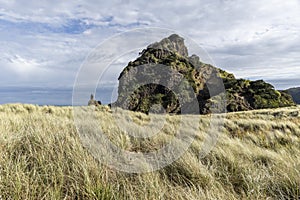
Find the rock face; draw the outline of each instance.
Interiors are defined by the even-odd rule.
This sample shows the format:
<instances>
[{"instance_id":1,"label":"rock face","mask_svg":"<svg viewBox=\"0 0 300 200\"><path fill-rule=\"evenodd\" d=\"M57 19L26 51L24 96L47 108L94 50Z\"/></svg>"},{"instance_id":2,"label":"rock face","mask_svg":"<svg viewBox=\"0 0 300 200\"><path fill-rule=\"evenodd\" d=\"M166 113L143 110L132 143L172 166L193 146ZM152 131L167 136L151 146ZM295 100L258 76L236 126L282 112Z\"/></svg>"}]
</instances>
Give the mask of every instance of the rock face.
<instances>
[{"instance_id":1,"label":"rock face","mask_svg":"<svg viewBox=\"0 0 300 200\"><path fill-rule=\"evenodd\" d=\"M171 52L175 52L184 57L188 57L188 52L187 48L184 43L184 39L177 35L178 34L173 34L166 38L165 38L159 42L154 43L150 45L149 45L147 49L154 49L159 50L157 49L165 50Z\"/></svg>"},{"instance_id":2,"label":"rock face","mask_svg":"<svg viewBox=\"0 0 300 200\"><path fill-rule=\"evenodd\" d=\"M148 111L173 113L180 114L183 108L189 113L197 113L206 114L211 112L213 103L220 98L226 98L226 108L228 112L265 108L272 108L295 105L289 94L275 90L273 86L261 80L255 81L240 79L236 79L233 74L227 72L208 64L202 63L197 55L188 56L188 50L184 43L184 39L174 34L158 42L151 44L141 52L139 57L135 60L128 63L128 64L121 73L119 77L118 100L111 105L135 111L150 113ZM222 89L218 90L219 85L215 84L220 82L221 79L225 94L221 97ZM214 92L208 88L214 88ZM197 105L195 108L195 100Z\"/></svg>"},{"instance_id":3,"label":"rock face","mask_svg":"<svg viewBox=\"0 0 300 200\"><path fill-rule=\"evenodd\" d=\"M293 99L296 104L300 104L300 87L294 87L296 88L291 88L284 91L285 92L291 95Z\"/></svg>"}]
</instances>

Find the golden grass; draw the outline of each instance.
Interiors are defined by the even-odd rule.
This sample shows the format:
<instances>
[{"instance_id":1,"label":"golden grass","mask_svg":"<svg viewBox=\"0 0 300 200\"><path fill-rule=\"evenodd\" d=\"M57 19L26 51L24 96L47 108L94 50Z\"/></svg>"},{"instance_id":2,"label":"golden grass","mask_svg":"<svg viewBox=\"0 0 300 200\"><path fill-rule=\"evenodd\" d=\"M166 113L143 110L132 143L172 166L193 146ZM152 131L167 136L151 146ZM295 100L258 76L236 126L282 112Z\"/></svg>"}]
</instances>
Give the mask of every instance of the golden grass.
<instances>
[{"instance_id":1,"label":"golden grass","mask_svg":"<svg viewBox=\"0 0 300 200\"><path fill-rule=\"evenodd\" d=\"M130 174L112 169L100 163L91 156L88 150L84 148L76 130L74 123L72 107L36 106L32 105L13 104L0 106L0 199L268 199L300 199L300 107L296 107L233 113L227 113L224 127L215 148L204 158L198 157L209 126L210 116L181 116L188 120L182 125L186 131L195 134L195 140L182 157L170 165L155 172L139 174ZM117 145L121 148L136 152L146 152L158 149L175 136L174 132L178 127L180 116L164 116L156 115L152 116L120 110L117 115L113 115L108 107L102 106L95 112L100 125L107 136ZM136 127L149 124L153 119L156 129L161 126L160 121L166 120L160 132L152 138L142 140L128 136L125 131L113 123L116 117L123 122L127 115L137 126L127 128L135 131ZM200 124L196 129L190 125L190 120L198 120Z\"/></svg>"}]
</instances>

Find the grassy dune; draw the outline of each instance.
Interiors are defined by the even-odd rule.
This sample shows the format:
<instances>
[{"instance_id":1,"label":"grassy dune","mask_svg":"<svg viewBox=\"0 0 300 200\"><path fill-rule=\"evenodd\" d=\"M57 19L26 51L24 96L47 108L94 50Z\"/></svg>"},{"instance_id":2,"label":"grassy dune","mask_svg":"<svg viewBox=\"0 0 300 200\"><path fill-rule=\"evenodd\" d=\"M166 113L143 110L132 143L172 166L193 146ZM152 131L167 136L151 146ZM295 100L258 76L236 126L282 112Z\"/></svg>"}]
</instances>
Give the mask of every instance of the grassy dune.
<instances>
[{"instance_id":1,"label":"grassy dune","mask_svg":"<svg viewBox=\"0 0 300 200\"><path fill-rule=\"evenodd\" d=\"M13 104L0 106L0 199L268 199L300 199L300 107L296 107L233 113L227 114L222 132L214 149L204 159L198 156L210 122L210 116L183 116L186 119L199 121L199 127L196 131L186 123L182 124L186 131L195 133L195 140L187 151L181 158L170 165L155 172L139 174L130 174L118 171L101 164L84 148L78 135L74 123L72 107L60 107ZM137 152L145 152L158 149L173 137L174 132L178 127L179 116L152 116L136 113L121 110L114 116L107 107L100 107L95 111L97 119L103 130L111 140L121 148ZM121 120L128 115L136 125L150 124L152 119L158 127L160 121L165 120L160 133L150 140L140 140L130 137L119 127L113 123L115 116Z\"/></svg>"}]
</instances>

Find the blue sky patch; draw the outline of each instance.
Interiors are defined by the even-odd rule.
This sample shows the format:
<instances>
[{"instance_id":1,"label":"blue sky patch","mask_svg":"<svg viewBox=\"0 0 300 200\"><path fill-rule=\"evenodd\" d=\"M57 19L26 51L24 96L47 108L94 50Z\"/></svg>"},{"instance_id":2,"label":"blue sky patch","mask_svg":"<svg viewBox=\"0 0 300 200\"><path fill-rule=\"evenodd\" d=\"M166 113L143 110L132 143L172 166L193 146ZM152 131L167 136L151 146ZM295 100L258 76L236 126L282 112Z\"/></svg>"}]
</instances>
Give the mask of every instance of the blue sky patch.
<instances>
[{"instance_id":1,"label":"blue sky patch","mask_svg":"<svg viewBox=\"0 0 300 200\"><path fill-rule=\"evenodd\" d=\"M57 33L76 34L80 34L89 29L94 27L96 26L92 24L88 24L84 21L80 19L70 19L66 21L67 22L59 26L54 25L45 23L35 22L14 22L0 19L0 27L1 27L5 30L11 30L13 29L21 31L25 33L27 32L44 33Z\"/></svg>"}]
</instances>

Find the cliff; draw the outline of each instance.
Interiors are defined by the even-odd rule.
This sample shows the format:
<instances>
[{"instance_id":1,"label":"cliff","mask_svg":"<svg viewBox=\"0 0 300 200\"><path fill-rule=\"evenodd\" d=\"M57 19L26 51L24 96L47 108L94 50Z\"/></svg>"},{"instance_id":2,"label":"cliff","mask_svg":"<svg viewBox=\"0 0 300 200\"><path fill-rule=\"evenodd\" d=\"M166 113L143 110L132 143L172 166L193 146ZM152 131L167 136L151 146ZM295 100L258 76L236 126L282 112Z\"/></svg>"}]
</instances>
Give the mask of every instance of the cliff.
<instances>
[{"instance_id":1,"label":"cliff","mask_svg":"<svg viewBox=\"0 0 300 200\"><path fill-rule=\"evenodd\" d=\"M211 112L211 108L212 102L219 98L217 93L211 94L208 88L208 81L222 79L226 92L226 107L228 112L267 108L274 108L294 105L292 98L288 93L277 91L272 85L261 80L253 81L242 79L236 79L234 75L211 65L201 62L197 55L188 56L188 50L184 43L184 39L176 34L170 36L152 44L142 51L137 59L128 63L128 64L120 74L119 79L118 98L114 105L126 109L148 113L151 108L153 112L181 113L183 104L188 105L195 98L197 99L197 107L199 104L199 111L194 107L184 109L191 113L196 113L200 111L201 114L206 114ZM179 89L174 92L174 88L176 88L176 84L181 84ZM185 79L186 85L178 81ZM192 94L188 87L192 88ZM181 97L178 97L179 92Z\"/></svg>"}]
</instances>

